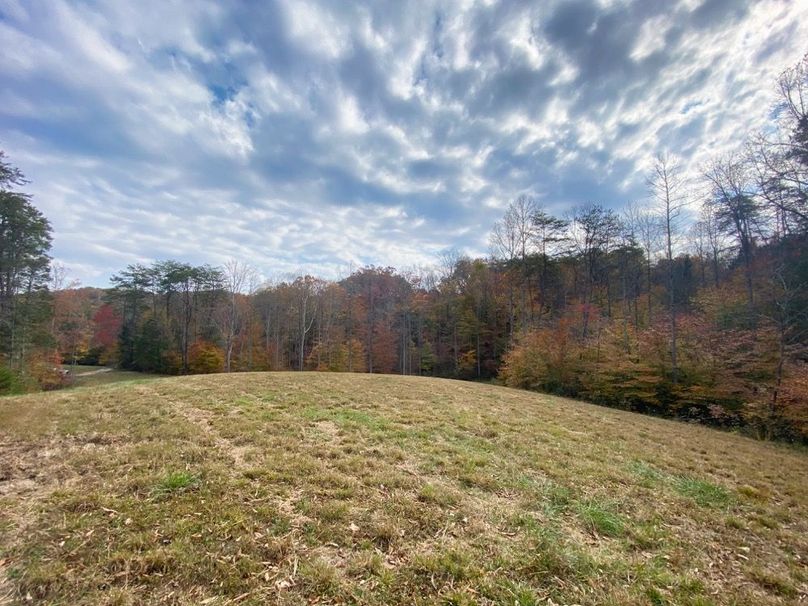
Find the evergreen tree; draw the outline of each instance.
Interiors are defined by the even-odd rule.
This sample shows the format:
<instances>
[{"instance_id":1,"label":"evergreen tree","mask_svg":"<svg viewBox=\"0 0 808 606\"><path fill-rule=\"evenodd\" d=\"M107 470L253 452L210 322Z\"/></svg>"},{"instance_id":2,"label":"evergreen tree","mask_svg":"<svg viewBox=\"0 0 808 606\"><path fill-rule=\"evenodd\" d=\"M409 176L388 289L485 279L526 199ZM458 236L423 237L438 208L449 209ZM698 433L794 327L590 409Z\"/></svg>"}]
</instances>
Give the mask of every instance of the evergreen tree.
<instances>
[{"instance_id":1,"label":"evergreen tree","mask_svg":"<svg viewBox=\"0 0 808 606\"><path fill-rule=\"evenodd\" d=\"M16 191L15 187L27 183L21 172L6 161L4 152L0 151L0 356L17 369L22 370L25 357L31 348L43 336L36 326L47 318L47 284L50 266L51 226L41 212L32 205L29 195Z\"/></svg>"}]
</instances>

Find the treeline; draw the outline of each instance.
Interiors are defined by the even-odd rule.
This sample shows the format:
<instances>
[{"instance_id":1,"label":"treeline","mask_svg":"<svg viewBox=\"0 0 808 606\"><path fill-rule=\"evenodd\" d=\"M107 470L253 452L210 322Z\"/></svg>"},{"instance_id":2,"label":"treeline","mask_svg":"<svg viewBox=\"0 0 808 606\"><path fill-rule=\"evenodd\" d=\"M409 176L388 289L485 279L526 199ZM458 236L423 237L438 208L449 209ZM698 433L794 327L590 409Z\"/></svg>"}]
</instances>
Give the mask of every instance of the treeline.
<instances>
[{"instance_id":1,"label":"treeline","mask_svg":"<svg viewBox=\"0 0 808 606\"><path fill-rule=\"evenodd\" d=\"M116 342L86 337L97 332L91 323L85 332L85 355L108 361L114 359L122 368L171 374L194 372L222 372L260 370L316 370L437 375L469 378L494 376L508 344L508 317L497 304L497 282L505 277L487 261L447 257L446 273L441 277L432 270L400 274L391 268L366 267L339 281L327 281L308 276L257 287L254 271L246 264L234 261L221 268L195 267L171 261L131 266L113 277L114 288L107 292L107 302L98 312L119 326Z\"/></svg>"}]
</instances>

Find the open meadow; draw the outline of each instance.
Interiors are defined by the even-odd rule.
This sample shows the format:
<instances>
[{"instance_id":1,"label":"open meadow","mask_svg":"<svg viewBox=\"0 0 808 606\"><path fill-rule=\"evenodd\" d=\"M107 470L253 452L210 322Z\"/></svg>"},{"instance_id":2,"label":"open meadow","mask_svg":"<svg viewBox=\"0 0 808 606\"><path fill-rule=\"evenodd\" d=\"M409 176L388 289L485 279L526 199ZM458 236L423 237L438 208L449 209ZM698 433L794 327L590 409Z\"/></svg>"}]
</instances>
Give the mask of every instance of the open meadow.
<instances>
[{"instance_id":1,"label":"open meadow","mask_svg":"<svg viewBox=\"0 0 808 606\"><path fill-rule=\"evenodd\" d=\"M0 399L0 604L315 604L678 604L795 604L808 600L808 455L803 451L708 429L496 386L415 377L314 373L246 373L139 380Z\"/></svg>"}]
</instances>

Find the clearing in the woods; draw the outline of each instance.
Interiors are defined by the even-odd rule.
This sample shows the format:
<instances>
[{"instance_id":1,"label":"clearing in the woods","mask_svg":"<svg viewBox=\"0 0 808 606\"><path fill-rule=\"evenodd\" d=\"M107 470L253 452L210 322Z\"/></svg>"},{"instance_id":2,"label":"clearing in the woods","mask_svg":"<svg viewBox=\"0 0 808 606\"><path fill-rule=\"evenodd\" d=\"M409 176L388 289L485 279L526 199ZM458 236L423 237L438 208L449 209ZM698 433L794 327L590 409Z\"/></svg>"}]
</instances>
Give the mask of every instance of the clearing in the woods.
<instances>
[{"instance_id":1,"label":"clearing in the woods","mask_svg":"<svg viewBox=\"0 0 808 606\"><path fill-rule=\"evenodd\" d=\"M142 380L0 399L0 604L436 604L786 604L808 599L808 455L803 451L688 425L495 386L422 378L343 374L259 373Z\"/></svg>"}]
</instances>

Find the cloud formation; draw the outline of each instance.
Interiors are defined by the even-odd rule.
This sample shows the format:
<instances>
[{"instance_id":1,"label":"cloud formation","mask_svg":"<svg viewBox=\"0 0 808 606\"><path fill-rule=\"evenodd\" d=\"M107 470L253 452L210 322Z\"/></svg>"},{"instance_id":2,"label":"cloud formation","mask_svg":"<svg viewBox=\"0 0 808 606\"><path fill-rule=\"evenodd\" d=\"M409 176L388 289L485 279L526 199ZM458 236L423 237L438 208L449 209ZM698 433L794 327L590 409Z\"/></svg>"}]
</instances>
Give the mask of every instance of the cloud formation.
<instances>
[{"instance_id":1,"label":"cloud formation","mask_svg":"<svg viewBox=\"0 0 808 606\"><path fill-rule=\"evenodd\" d=\"M576 0L558 2L472 1L375 2L362 5L316 1L241 3L90 2L0 0L0 146L32 181L28 189L55 229L54 256L86 283L104 285L109 274L132 262L169 258L216 264L233 257L251 262L266 276L304 270L331 278L362 264L405 266L432 262L440 251L451 247L484 255L488 231L511 198L530 193L556 214L588 200L616 207L645 196L644 174L654 153L670 150L695 168L711 154L727 150L768 119L776 75L808 51L808 6L785 0L682 0L675 2Z\"/></svg>"}]
</instances>

